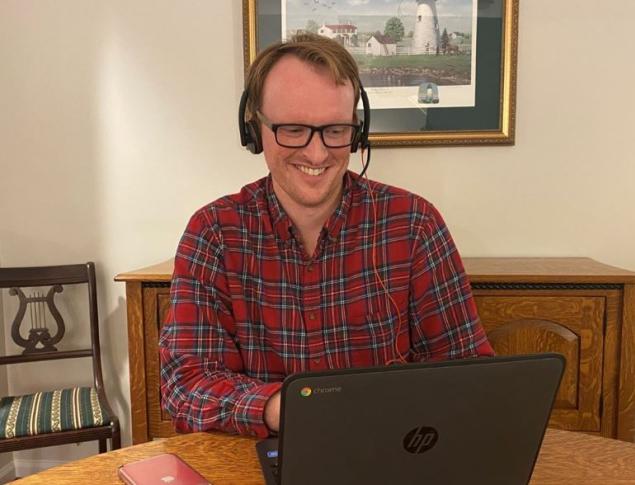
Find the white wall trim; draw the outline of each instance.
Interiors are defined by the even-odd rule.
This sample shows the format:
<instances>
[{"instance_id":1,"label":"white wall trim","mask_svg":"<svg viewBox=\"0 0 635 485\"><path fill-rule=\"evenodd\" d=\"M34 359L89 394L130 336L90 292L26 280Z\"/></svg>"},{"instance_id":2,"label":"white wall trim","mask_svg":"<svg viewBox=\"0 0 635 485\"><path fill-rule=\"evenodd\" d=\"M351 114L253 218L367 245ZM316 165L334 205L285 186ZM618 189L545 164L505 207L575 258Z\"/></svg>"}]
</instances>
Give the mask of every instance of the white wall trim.
<instances>
[{"instance_id":1,"label":"white wall trim","mask_svg":"<svg viewBox=\"0 0 635 485\"><path fill-rule=\"evenodd\" d=\"M0 483L4 483L15 479L16 475L15 473L13 460L8 462L7 464L0 468Z\"/></svg>"},{"instance_id":2,"label":"white wall trim","mask_svg":"<svg viewBox=\"0 0 635 485\"><path fill-rule=\"evenodd\" d=\"M23 477L46 470L46 469L61 465L68 463L68 460L48 460L40 459L36 460L26 459L14 459L15 472L16 476Z\"/></svg>"}]
</instances>

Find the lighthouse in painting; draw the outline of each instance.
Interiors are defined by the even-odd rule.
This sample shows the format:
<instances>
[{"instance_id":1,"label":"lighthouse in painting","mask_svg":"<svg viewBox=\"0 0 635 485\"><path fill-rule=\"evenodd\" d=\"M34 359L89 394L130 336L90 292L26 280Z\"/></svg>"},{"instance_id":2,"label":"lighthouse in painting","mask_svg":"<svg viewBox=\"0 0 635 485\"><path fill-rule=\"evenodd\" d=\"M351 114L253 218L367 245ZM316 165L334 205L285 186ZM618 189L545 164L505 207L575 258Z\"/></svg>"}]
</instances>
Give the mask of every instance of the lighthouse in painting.
<instances>
[{"instance_id":1,"label":"lighthouse in painting","mask_svg":"<svg viewBox=\"0 0 635 485\"><path fill-rule=\"evenodd\" d=\"M439 47L439 41L440 37L438 19L436 5L436 0L417 0L417 8L414 31L412 50L412 54L436 54Z\"/></svg>"}]
</instances>

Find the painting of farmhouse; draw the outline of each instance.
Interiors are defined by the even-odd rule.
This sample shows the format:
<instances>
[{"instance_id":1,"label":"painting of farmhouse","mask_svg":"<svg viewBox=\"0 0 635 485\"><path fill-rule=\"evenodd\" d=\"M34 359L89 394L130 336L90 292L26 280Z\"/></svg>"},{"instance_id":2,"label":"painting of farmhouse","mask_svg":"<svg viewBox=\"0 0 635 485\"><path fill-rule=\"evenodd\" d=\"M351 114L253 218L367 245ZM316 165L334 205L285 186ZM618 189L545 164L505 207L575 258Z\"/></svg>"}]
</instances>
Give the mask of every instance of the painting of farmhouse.
<instances>
[{"instance_id":1,"label":"painting of farmhouse","mask_svg":"<svg viewBox=\"0 0 635 485\"><path fill-rule=\"evenodd\" d=\"M362 82L369 94L374 109L389 108L474 106L476 13L478 0L282 0L282 26L283 38L288 38L298 32L308 31L334 39L346 47L358 63Z\"/></svg>"}]
</instances>

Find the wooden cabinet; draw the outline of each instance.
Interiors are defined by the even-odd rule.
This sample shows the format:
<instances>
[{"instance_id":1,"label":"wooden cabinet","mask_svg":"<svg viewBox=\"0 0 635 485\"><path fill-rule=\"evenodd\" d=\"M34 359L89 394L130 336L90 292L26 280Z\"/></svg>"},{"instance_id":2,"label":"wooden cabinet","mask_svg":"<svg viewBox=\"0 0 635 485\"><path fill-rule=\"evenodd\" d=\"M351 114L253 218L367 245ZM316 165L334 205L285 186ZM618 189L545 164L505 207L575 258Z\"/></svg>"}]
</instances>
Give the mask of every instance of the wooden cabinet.
<instances>
[{"instance_id":1,"label":"wooden cabinet","mask_svg":"<svg viewBox=\"0 0 635 485\"><path fill-rule=\"evenodd\" d=\"M465 258L464 262L471 281L480 316L488 336L498 354L518 354L540 352L560 352L566 357L567 364L550 422L551 426L569 430L582 431L635 442L635 361L633 357L635 341L635 273L608 266L586 258ZM119 275L116 280L126 282L128 319L132 426L133 443L140 443L156 438L174 435L169 417L161 410L159 391L159 364L157 346L159 331L169 303L169 285L172 268L172 260L163 264Z\"/></svg>"}]
</instances>

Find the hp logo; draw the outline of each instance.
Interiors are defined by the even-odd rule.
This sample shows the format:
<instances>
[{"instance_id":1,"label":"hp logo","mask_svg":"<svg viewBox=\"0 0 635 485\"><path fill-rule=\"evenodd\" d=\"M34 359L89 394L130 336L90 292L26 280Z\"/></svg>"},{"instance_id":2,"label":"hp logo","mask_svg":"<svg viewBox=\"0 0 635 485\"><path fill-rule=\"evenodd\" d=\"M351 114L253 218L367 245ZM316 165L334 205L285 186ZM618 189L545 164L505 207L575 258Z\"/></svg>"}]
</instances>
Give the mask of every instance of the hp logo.
<instances>
[{"instance_id":1,"label":"hp logo","mask_svg":"<svg viewBox=\"0 0 635 485\"><path fill-rule=\"evenodd\" d=\"M403 440L404 449L408 452L414 454L419 454L429 450L435 445L438 439L438 433L434 428L422 426L414 429L407 433Z\"/></svg>"}]
</instances>

